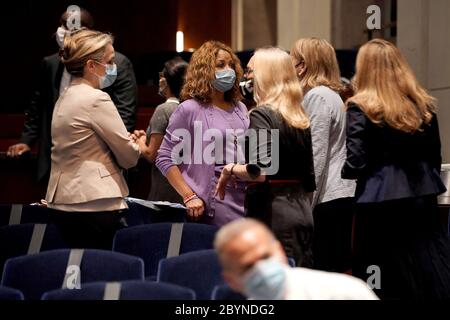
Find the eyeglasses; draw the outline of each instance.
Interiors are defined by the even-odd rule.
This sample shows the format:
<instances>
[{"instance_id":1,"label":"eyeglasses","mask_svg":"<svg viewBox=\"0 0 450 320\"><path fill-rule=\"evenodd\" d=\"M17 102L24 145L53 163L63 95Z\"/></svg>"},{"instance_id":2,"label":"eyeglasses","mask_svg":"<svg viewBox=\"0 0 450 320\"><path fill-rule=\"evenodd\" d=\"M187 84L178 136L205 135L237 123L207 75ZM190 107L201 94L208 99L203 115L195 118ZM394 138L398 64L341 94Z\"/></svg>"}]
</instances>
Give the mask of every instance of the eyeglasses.
<instances>
[{"instance_id":1,"label":"eyeglasses","mask_svg":"<svg viewBox=\"0 0 450 320\"><path fill-rule=\"evenodd\" d=\"M106 69L107 64L103 64L102 62L95 60L93 60L94 62L105 67Z\"/></svg>"},{"instance_id":2,"label":"eyeglasses","mask_svg":"<svg viewBox=\"0 0 450 320\"><path fill-rule=\"evenodd\" d=\"M108 72L114 72L115 68L117 68L115 63L114 62L110 63L107 63L105 64L96 60L92 60L96 63L103 66L104 68L105 66L105 70L108 74Z\"/></svg>"},{"instance_id":3,"label":"eyeglasses","mask_svg":"<svg viewBox=\"0 0 450 320\"><path fill-rule=\"evenodd\" d=\"M255 71L253 69L249 68L245 68L244 71L244 75L249 75L253 73Z\"/></svg>"}]
</instances>

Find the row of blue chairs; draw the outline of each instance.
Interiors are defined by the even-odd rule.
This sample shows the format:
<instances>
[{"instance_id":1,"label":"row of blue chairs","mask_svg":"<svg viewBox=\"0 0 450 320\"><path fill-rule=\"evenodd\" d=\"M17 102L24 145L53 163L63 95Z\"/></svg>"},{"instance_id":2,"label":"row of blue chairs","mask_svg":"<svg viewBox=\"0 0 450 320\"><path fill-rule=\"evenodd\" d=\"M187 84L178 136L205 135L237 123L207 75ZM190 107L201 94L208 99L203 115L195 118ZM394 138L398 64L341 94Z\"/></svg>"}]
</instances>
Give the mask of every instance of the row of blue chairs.
<instances>
[{"instance_id":1,"label":"row of blue chairs","mask_svg":"<svg viewBox=\"0 0 450 320\"><path fill-rule=\"evenodd\" d=\"M154 299L198 299L204 300L213 299L243 299L244 297L234 292L225 285L217 255L214 250L202 250L160 260L156 282L144 280L144 261L140 258L116 252L91 249L82 250L76 249L60 249L8 259L5 265L1 285L4 290L0 290L0 299L11 299L15 294L18 299L34 300L41 299L99 299L104 298L105 287L112 282L116 284L120 283L120 293L124 295L113 294L116 298L127 299L138 299L139 295L143 298Z\"/></svg>"},{"instance_id":2,"label":"row of blue chairs","mask_svg":"<svg viewBox=\"0 0 450 320\"><path fill-rule=\"evenodd\" d=\"M79 289L59 289L46 292L42 295L42 300L196 300L196 295L193 290L172 284L132 280L127 281L115 282L100 282L86 283ZM244 300L245 297L233 291L226 285L219 285L214 287L211 298L211 300ZM24 300L24 294L19 290L10 288L4 286L0 286L0 301ZM113 291L113 294L107 294L107 290L108 286L116 286L120 286L117 293Z\"/></svg>"},{"instance_id":3,"label":"row of blue chairs","mask_svg":"<svg viewBox=\"0 0 450 320\"><path fill-rule=\"evenodd\" d=\"M145 224L165 222L185 222L185 210L179 208L167 206L162 206L153 201L142 201L145 205L132 200L132 198L127 198L126 201L128 205L129 209L124 217L124 221L127 226L135 226ZM37 223L46 224L52 221L51 215L46 207L28 204L0 204L0 227L2 226L32 223Z\"/></svg>"},{"instance_id":4,"label":"row of blue chairs","mask_svg":"<svg viewBox=\"0 0 450 320\"><path fill-rule=\"evenodd\" d=\"M171 223L155 223L125 228L117 232L113 242L112 250L118 252L142 258L145 263L145 277L151 280L155 280L159 261L164 258L202 249L212 249L214 238L218 228L214 226L194 223L175 224ZM55 225L51 224L23 224L0 227L0 273L6 260L14 257L57 249L68 248Z\"/></svg>"},{"instance_id":5,"label":"row of blue chairs","mask_svg":"<svg viewBox=\"0 0 450 320\"><path fill-rule=\"evenodd\" d=\"M123 282L133 280L140 282L144 280L151 283L171 283L193 291L196 299L243 299L244 297L233 291L224 284L219 263L213 248L213 241L218 227L193 223L179 223L177 209L164 218L165 212L146 207L134 202L128 202L131 214L128 220L133 226L118 231L113 242L112 251L86 250L83 258L81 282L83 286L96 281L97 289L106 286L106 282L117 281ZM8 220L8 223L0 228L0 274L5 263L1 285L15 289L20 289L25 299L40 299L43 293L58 288L65 277L64 264L71 252L59 233L58 228L50 223L45 225L47 209L37 206L0 206L0 222ZM123 278L118 276L124 265L111 269L114 260L121 261L125 256L137 259L133 264L142 266L142 271ZM52 266L56 271L45 268L51 261L60 261ZM121 287L125 290L138 290L131 284ZM72 293L62 290L68 295L79 295L83 292ZM97 272L102 272L101 276L97 278ZM116 256L108 257L109 253ZM171 222L161 222L169 219ZM32 221L41 223L26 223ZM89 273L83 275L84 270ZM33 277L37 277L36 283Z\"/></svg>"},{"instance_id":6,"label":"row of blue chairs","mask_svg":"<svg viewBox=\"0 0 450 320\"><path fill-rule=\"evenodd\" d=\"M198 250L212 249L214 237L218 229L214 226L192 223L153 223L125 228L117 232L113 244L113 252L133 256L142 260L143 270L143 278L152 281L177 283L181 286L195 289L197 299L210 299L215 286L224 284L217 258L212 250L197 257L192 258L195 263L184 263L185 258L189 261L190 257L184 254ZM6 265L12 264L12 270L17 270L16 262L26 270L30 268L34 275L39 268L39 260L34 260L42 256L46 257L45 253L53 253L57 249L68 248L61 236L57 227L51 224L28 224L16 224L0 227L0 269L6 263L2 283L7 286L24 288L25 299L39 299L42 291L35 292L27 290L30 277L21 277L22 271L15 277L13 272L7 270ZM38 277L40 284L33 283L32 288L45 288L46 283L52 287L61 280L52 273L45 270ZM111 271L110 262L104 257L93 262L92 266L96 265L98 269ZM191 274L204 275L205 267L212 272L209 280L203 277L196 280ZM88 277L87 282L94 281ZM108 279L96 279L96 281L106 280ZM65 261L64 255L61 261ZM113 272L119 272L119 268Z\"/></svg>"}]
</instances>

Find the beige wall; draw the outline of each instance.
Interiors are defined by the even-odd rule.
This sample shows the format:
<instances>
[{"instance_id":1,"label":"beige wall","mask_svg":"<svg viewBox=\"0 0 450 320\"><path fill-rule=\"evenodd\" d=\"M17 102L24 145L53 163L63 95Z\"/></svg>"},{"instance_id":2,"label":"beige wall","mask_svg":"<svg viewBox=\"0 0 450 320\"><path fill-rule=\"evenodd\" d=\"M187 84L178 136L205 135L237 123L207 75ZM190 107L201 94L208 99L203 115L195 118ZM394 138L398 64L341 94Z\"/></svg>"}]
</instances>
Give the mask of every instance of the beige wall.
<instances>
[{"instance_id":1,"label":"beige wall","mask_svg":"<svg viewBox=\"0 0 450 320\"><path fill-rule=\"evenodd\" d=\"M372 4L380 5L382 15L382 26L389 22L391 0L233 0L233 46L236 50L251 49L266 45L277 45L289 50L294 41L300 38L313 36L327 39L338 49L356 48L367 41L368 36L366 32L367 7ZM375 36L379 36L380 32L375 31Z\"/></svg>"},{"instance_id":2,"label":"beige wall","mask_svg":"<svg viewBox=\"0 0 450 320\"><path fill-rule=\"evenodd\" d=\"M299 38L308 37L318 37L331 40L331 22L332 0L278 0L277 5L278 28L277 33L278 46L289 50L294 42Z\"/></svg>"},{"instance_id":3,"label":"beige wall","mask_svg":"<svg viewBox=\"0 0 450 320\"><path fill-rule=\"evenodd\" d=\"M272 45L276 45L277 41L277 0L233 0L233 24L232 28L233 32L233 49L237 51L257 48L263 46Z\"/></svg>"},{"instance_id":4,"label":"beige wall","mask_svg":"<svg viewBox=\"0 0 450 320\"><path fill-rule=\"evenodd\" d=\"M438 116L440 123L440 129L442 145L443 162L450 163L450 1L446 0L398 0L398 34L397 43L399 47L406 56L408 60L421 82L438 100Z\"/></svg>"},{"instance_id":5,"label":"beige wall","mask_svg":"<svg viewBox=\"0 0 450 320\"><path fill-rule=\"evenodd\" d=\"M367 8L371 5L378 5L381 10L381 21L382 27L386 26L390 21L390 12L391 0L332 0L332 20L331 43L338 49L346 49L357 48L368 40L368 36L366 22L369 16L367 13ZM389 36L389 32L384 30L380 31L374 31L373 37L379 37L383 34L384 37Z\"/></svg>"},{"instance_id":6,"label":"beige wall","mask_svg":"<svg viewBox=\"0 0 450 320\"><path fill-rule=\"evenodd\" d=\"M366 30L366 22L369 15L366 13L367 7L374 4L380 6L382 15L381 22L384 28L390 21L390 12L391 0L278 0L277 9L278 7L278 45L289 49L291 45L296 39L313 36L323 38L329 41L338 49L345 49L356 48L367 41L368 37ZM388 30L374 31L374 37L389 36Z\"/></svg>"},{"instance_id":7,"label":"beige wall","mask_svg":"<svg viewBox=\"0 0 450 320\"><path fill-rule=\"evenodd\" d=\"M277 33L277 0L244 0L244 49L251 49L269 45L276 45Z\"/></svg>"},{"instance_id":8,"label":"beige wall","mask_svg":"<svg viewBox=\"0 0 450 320\"><path fill-rule=\"evenodd\" d=\"M398 0L398 30L397 45L406 57L416 73L418 78L424 86L428 87L428 78L427 74L428 68L428 27L429 23L428 4L428 0Z\"/></svg>"}]
</instances>

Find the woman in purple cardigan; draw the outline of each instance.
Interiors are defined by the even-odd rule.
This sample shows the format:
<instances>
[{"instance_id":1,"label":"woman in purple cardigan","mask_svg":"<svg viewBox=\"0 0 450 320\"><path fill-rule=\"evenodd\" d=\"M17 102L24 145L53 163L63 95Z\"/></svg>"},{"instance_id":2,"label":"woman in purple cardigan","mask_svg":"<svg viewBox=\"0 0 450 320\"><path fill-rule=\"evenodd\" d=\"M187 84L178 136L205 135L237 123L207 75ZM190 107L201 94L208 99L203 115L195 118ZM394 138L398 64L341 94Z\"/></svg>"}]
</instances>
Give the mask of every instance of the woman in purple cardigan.
<instances>
[{"instance_id":1,"label":"woman in purple cardigan","mask_svg":"<svg viewBox=\"0 0 450 320\"><path fill-rule=\"evenodd\" d=\"M244 104L240 102L239 81L243 73L239 60L229 47L217 41L207 41L193 55L187 70L185 84L181 93L182 102L170 118L164 139L157 156L156 165L174 188L182 197L185 204L188 209L188 215L192 220L221 226L230 221L244 216L245 182L237 181L223 200L215 197L214 193L218 178L224 166L228 163L233 163L244 157L240 142L244 141L246 131L249 125L247 110Z\"/></svg>"}]
</instances>

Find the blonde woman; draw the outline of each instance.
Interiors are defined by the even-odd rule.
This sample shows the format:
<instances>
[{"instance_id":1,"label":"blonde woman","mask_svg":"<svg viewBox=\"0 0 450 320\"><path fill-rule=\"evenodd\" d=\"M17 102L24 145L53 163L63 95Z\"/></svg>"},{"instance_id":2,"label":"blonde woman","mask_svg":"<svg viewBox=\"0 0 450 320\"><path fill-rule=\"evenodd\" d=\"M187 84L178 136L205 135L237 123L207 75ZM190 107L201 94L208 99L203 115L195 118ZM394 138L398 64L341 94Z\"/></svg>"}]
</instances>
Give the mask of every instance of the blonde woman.
<instances>
[{"instance_id":1,"label":"blonde woman","mask_svg":"<svg viewBox=\"0 0 450 320\"><path fill-rule=\"evenodd\" d=\"M123 198L128 195L127 185L121 172L121 168L129 168L135 166L140 155L139 146L131 140L118 112L109 95L100 90L107 87L113 83L117 74L117 68L114 62L115 56L112 36L100 32L89 30L82 30L64 38L64 46L61 52L61 59L73 79L69 86L62 92L54 108L51 130L53 148L51 152L52 165L46 198L55 220L68 244L73 247L110 249L115 232L120 228L121 211L128 208Z\"/></svg>"},{"instance_id":2,"label":"blonde woman","mask_svg":"<svg viewBox=\"0 0 450 320\"><path fill-rule=\"evenodd\" d=\"M342 87L340 80L340 73L334 48L325 40L316 38L306 38L296 41L290 53L304 94L303 105L310 118L316 182L317 187L312 204L314 219L314 262L315 268L327 271L343 272L351 268L351 233L354 205L355 181L341 179L341 171L346 157L345 136L345 113L344 104L339 94Z\"/></svg>"},{"instance_id":3,"label":"blonde woman","mask_svg":"<svg viewBox=\"0 0 450 320\"><path fill-rule=\"evenodd\" d=\"M379 39L368 42L361 47L357 57L356 72L354 79L355 95L347 102L347 157L342 173L343 178L357 179L354 243L355 262L352 273L364 280L376 274L370 281L379 285L376 291L383 299L409 299L450 298L450 239L444 233L440 224L436 196L446 190L440 178L441 157L439 131L436 113L435 99L429 95L419 83L399 50L391 43Z\"/></svg>"},{"instance_id":4,"label":"blonde woman","mask_svg":"<svg viewBox=\"0 0 450 320\"><path fill-rule=\"evenodd\" d=\"M245 183L237 180L237 188L230 191L225 199L214 198L214 190L223 167L235 158L239 152L237 141L242 139L248 127L249 121L245 105L239 101L241 97L239 90L239 80L242 76L242 70L239 60L229 47L219 41L208 41L195 51L188 66L181 95L182 102L171 116L165 135L157 156L156 165L181 197L188 210L187 214L190 220L220 226L244 216L244 195ZM177 161L174 156L180 154L180 146L184 157L181 161ZM212 143L217 147L212 151L210 147ZM177 134L181 129L186 135ZM211 138L212 131L217 134Z\"/></svg>"},{"instance_id":5,"label":"blonde woman","mask_svg":"<svg viewBox=\"0 0 450 320\"><path fill-rule=\"evenodd\" d=\"M220 198L224 196L226 187L235 177L252 182L246 188L246 215L264 221L272 230L282 244L287 255L295 260L297 266L312 267L312 248L313 220L310 201L315 185L313 159L309 121L301 105L302 95L297 77L289 55L280 48L270 48L258 49L248 63L248 77L253 80L254 95L257 106L250 112L250 127L256 134L249 134L250 139L257 137L257 143L252 144L249 140L248 160L246 164L229 164L224 167L216 191ZM278 170L267 173L278 162ZM251 158L259 161L250 162ZM274 145L278 146L271 152Z\"/></svg>"}]
</instances>

